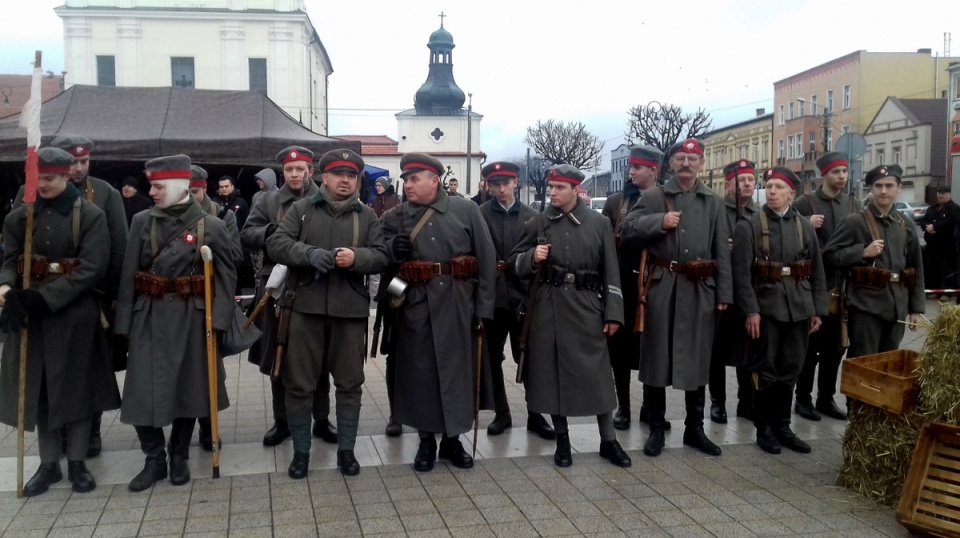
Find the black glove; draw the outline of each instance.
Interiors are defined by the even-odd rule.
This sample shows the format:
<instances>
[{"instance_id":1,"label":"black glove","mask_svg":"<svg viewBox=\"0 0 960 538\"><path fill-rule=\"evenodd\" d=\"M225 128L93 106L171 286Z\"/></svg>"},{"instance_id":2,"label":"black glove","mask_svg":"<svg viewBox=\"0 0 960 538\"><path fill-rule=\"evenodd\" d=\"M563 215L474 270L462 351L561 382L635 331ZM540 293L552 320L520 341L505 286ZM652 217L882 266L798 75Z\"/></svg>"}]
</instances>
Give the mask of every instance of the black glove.
<instances>
[{"instance_id":1,"label":"black glove","mask_svg":"<svg viewBox=\"0 0 960 538\"><path fill-rule=\"evenodd\" d=\"M392 246L395 258L399 261L404 261L409 257L412 246L409 235L403 234L405 235L399 235L394 238Z\"/></svg>"},{"instance_id":2,"label":"black glove","mask_svg":"<svg viewBox=\"0 0 960 538\"><path fill-rule=\"evenodd\" d=\"M21 302L18 294L16 290L10 290L6 295L5 303L0 314L0 331L7 333L12 333L18 331L26 325L27 310Z\"/></svg>"},{"instance_id":3,"label":"black glove","mask_svg":"<svg viewBox=\"0 0 960 538\"><path fill-rule=\"evenodd\" d=\"M277 228L277 224L270 224L266 226L264 234L264 242L268 239L273 235Z\"/></svg>"},{"instance_id":4,"label":"black glove","mask_svg":"<svg viewBox=\"0 0 960 538\"><path fill-rule=\"evenodd\" d=\"M19 290L17 293L20 301L29 315L32 316L45 315L51 312L41 293L37 289L29 288L31 289Z\"/></svg>"},{"instance_id":5,"label":"black glove","mask_svg":"<svg viewBox=\"0 0 960 538\"><path fill-rule=\"evenodd\" d=\"M333 251L331 251L319 248L316 248L308 252L308 261L313 268L322 273L326 273L335 266L335 256Z\"/></svg>"}]
</instances>

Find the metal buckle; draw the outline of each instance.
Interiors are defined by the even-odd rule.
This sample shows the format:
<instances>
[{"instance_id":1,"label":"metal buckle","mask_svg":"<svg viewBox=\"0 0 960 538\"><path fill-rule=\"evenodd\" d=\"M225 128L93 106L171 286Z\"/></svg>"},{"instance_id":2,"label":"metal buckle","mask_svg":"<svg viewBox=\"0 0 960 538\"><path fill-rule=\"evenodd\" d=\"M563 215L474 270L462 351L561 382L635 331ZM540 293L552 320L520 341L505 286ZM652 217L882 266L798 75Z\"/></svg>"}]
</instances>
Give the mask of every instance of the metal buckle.
<instances>
[{"instance_id":1,"label":"metal buckle","mask_svg":"<svg viewBox=\"0 0 960 538\"><path fill-rule=\"evenodd\" d=\"M567 273L564 277L563 281L565 282L563 283L574 283L575 281L575 274L573 273Z\"/></svg>"},{"instance_id":2,"label":"metal buckle","mask_svg":"<svg viewBox=\"0 0 960 538\"><path fill-rule=\"evenodd\" d=\"M900 282L900 274L898 273L891 272L890 275L889 281L892 283L896 283Z\"/></svg>"},{"instance_id":3,"label":"metal buckle","mask_svg":"<svg viewBox=\"0 0 960 538\"><path fill-rule=\"evenodd\" d=\"M792 271L791 267L787 266L783 266L781 270L781 276L790 276L792 275Z\"/></svg>"},{"instance_id":4,"label":"metal buckle","mask_svg":"<svg viewBox=\"0 0 960 538\"><path fill-rule=\"evenodd\" d=\"M433 263L431 267L431 274L434 276L438 276L442 275L442 264L440 263Z\"/></svg>"},{"instance_id":5,"label":"metal buckle","mask_svg":"<svg viewBox=\"0 0 960 538\"><path fill-rule=\"evenodd\" d=\"M680 265L679 262L675 261L671 261L668 267L668 270L672 272L677 272L676 266Z\"/></svg>"},{"instance_id":6,"label":"metal buckle","mask_svg":"<svg viewBox=\"0 0 960 538\"><path fill-rule=\"evenodd\" d=\"M48 263L47 268L48 273L58 274L62 274L63 270L62 265L58 262L54 262L52 263Z\"/></svg>"}]
</instances>

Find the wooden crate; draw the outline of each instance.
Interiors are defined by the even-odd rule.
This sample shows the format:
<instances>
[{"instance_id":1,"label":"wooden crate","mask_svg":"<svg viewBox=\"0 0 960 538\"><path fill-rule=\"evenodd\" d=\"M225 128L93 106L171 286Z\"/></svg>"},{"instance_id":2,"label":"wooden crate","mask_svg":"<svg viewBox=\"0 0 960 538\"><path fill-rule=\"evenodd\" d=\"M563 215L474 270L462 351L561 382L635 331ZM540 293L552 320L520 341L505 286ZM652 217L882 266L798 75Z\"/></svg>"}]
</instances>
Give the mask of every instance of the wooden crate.
<instances>
[{"instance_id":1,"label":"wooden crate","mask_svg":"<svg viewBox=\"0 0 960 538\"><path fill-rule=\"evenodd\" d=\"M919 353L909 350L898 350L844 360L842 364L841 393L870 405L881 408L895 414L902 414L913 409L916 405L919 392L919 377L917 371Z\"/></svg>"},{"instance_id":2,"label":"wooden crate","mask_svg":"<svg viewBox=\"0 0 960 538\"><path fill-rule=\"evenodd\" d=\"M925 425L921 431L897 510L896 517L901 524L912 531L944 537L960 537L960 428L942 423L931 423Z\"/></svg>"}]
</instances>

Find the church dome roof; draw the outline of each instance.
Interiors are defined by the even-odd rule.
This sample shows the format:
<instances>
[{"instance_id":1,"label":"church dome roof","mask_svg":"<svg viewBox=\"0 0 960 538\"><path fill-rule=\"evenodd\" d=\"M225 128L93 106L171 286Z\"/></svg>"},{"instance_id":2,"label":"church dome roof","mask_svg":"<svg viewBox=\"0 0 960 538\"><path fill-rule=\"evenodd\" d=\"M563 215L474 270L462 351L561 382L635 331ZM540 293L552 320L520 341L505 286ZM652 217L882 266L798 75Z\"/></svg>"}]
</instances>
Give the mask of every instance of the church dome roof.
<instances>
[{"instance_id":1,"label":"church dome roof","mask_svg":"<svg viewBox=\"0 0 960 538\"><path fill-rule=\"evenodd\" d=\"M445 45L454 46L453 36L442 26L431 34L428 42L428 46L435 45Z\"/></svg>"}]
</instances>

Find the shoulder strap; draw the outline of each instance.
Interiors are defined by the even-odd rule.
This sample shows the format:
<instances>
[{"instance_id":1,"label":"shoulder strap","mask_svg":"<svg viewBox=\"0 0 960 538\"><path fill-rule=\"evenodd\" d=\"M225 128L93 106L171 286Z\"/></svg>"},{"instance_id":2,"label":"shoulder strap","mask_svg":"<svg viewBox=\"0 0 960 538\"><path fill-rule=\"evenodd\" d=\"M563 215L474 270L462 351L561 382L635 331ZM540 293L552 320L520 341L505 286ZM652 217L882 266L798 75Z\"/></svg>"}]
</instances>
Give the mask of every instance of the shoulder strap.
<instances>
[{"instance_id":1,"label":"shoulder strap","mask_svg":"<svg viewBox=\"0 0 960 538\"><path fill-rule=\"evenodd\" d=\"M761 249L761 254L766 258L768 258L770 254L770 234L767 216L762 209L759 214L761 239L762 246Z\"/></svg>"},{"instance_id":2,"label":"shoulder strap","mask_svg":"<svg viewBox=\"0 0 960 538\"><path fill-rule=\"evenodd\" d=\"M202 216L196 223L197 227L197 241L196 243L197 247L195 251L194 260L194 265L200 264L201 260L201 248L203 245L205 226L205 221Z\"/></svg>"},{"instance_id":3,"label":"shoulder strap","mask_svg":"<svg viewBox=\"0 0 960 538\"><path fill-rule=\"evenodd\" d=\"M666 212L673 212L674 210L673 204L667 195L663 186L659 186L663 196L666 209Z\"/></svg>"},{"instance_id":4,"label":"shoulder strap","mask_svg":"<svg viewBox=\"0 0 960 538\"><path fill-rule=\"evenodd\" d=\"M615 218L615 221L613 226L613 230L616 234L617 229L622 221L626 206L627 198L624 192L623 194L622 192L620 201Z\"/></svg>"},{"instance_id":5,"label":"shoulder strap","mask_svg":"<svg viewBox=\"0 0 960 538\"><path fill-rule=\"evenodd\" d=\"M797 226L797 231L799 243L798 245L800 254L805 250L803 228L803 223L800 221L801 217L798 212L796 216Z\"/></svg>"},{"instance_id":6,"label":"shoulder strap","mask_svg":"<svg viewBox=\"0 0 960 538\"><path fill-rule=\"evenodd\" d=\"M545 218L542 213L538 213L536 217L536 223L538 228L538 232L537 243L541 245L548 243L545 231Z\"/></svg>"},{"instance_id":7,"label":"shoulder strap","mask_svg":"<svg viewBox=\"0 0 960 538\"><path fill-rule=\"evenodd\" d=\"M86 201L93 203L94 195L94 190L92 186L92 182L89 175L86 180Z\"/></svg>"},{"instance_id":8,"label":"shoulder strap","mask_svg":"<svg viewBox=\"0 0 960 538\"><path fill-rule=\"evenodd\" d=\"M156 233L156 218L151 219L151 227L150 234L152 258L150 263L151 267L153 263L162 251L174 241L180 234L189 229L189 227L202 221L204 214L201 214L198 219L186 224L184 227L180 228L166 239L163 244L158 246L158 243Z\"/></svg>"},{"instance_id":9,"label":"shoulder strap","mask_svg":"<svg viewBox=\"0 0 960 538\"><path fill-rule=\"evenodd\" d=\"M429 207L424 213L418 221L410 235L410 239L411 243L413 242L427 222L434 213L435 211L433 207Z\"/></svg>"},{"instance_id":10,"label":"shoulder strap","mask_svg":"<svg viewBox=\"0 0 960 538\"><path fill-rule=\"evenodd\" d=\"M352 248L357 248L359 245L359 235L360 231L359 218L359 214L356 210L352 212L353 230L353 235Z\"/></svg>"},{"instance_id":11,"label":"shoulder strap","mask_svg":"<svg viewBox=\"0 0 960 538\"><path fill-rule=\"evenodd\" d=\"M811 214L816 213L816 209L814 205L814 194L812 193L806 193L804 196L808 204Z\"/></svg>"},{"instance_id":12,"label":"shoulder strap","mask_svg":"<svg viewBox=\"0 0 960 538\"><path fill-rule=\"evenodd\" d=\"M873 241L881 239L878 226L875 217L872 212L868 209L861 210L861 214L867 226L869 232Z\"/></svg>"},{"instance_id":13,"label":"shoulder strap","mask_svg":"<svg viewBox=\"0 0 960 538\"><path fill-rule=\"evenodd\" d=\"M73 205L72 216L72 235L74 250L79 248L81 225L81 201L78 196Z\"/></svg>"}]
</instances>

